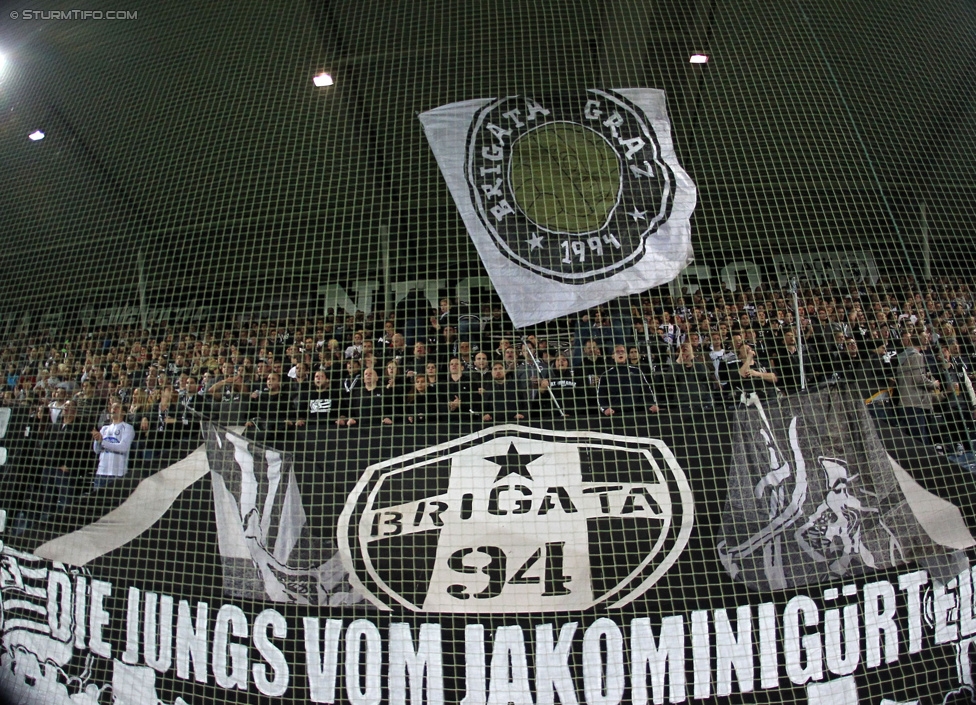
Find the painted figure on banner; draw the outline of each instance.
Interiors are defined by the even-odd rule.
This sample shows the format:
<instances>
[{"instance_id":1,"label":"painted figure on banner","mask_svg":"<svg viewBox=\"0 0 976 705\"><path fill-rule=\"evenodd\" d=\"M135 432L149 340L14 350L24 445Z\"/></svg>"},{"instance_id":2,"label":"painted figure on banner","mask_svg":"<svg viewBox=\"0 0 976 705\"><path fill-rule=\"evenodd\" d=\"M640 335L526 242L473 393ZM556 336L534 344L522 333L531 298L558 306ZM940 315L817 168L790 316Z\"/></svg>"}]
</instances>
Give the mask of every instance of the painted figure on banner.
<instances>
[{"instance_id":1,"label":"painted figure on banner","mask_svg":"<svg viewBox=\"0 0 976 705\"><path fill-rule=\"evenodd\" d=\"M781 590L821 580L886 569L912 560L950 553L950 546L937 543L923 526L907 488L944 503L918 487L906 487L912 481L887 454L862 403L852 392L828 389L810 395L778 398L763 405L755 395L737 413L728 499L723 514L719 556L728 573L751 588Z\"/></svg>"}]
</instances>

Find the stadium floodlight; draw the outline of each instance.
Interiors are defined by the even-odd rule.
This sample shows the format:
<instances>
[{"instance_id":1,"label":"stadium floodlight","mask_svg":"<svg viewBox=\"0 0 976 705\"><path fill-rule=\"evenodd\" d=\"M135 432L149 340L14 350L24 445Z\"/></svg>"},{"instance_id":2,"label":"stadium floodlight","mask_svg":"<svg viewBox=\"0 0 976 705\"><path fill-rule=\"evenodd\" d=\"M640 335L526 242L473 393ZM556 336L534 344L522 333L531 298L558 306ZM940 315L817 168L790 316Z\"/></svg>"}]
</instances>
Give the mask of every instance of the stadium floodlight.
<instances>
[{"instance_id":1,"label":"stadium floodlight","mask_svg":"<svg viewBox=\"0 0 976 705\"><path fill-rule=\"evenodd\" d=\"M317 87L326 87L334 85L334 80L330 74L326 72L322 72L313 77L313 84Z\"/></svg>"},{"instance_id":2,"label":"stadium floodlight","mask_svg":"<svg viewBox=\"0 0 976 705\"><path fill-rule=\"evenodd\" d=\"M691 64L703 64L707 63L709 59L708 55L699 53L694 53L696 54L692 54L689 60Z\"/></svg>"},{"instance_id":3,"label":"stadium floodlight","mask_svg":"<svg viewBox=\"0 0 976 705\"><path fill-rule=\"evenodd\" d=\"M29 139L33 141L38 141L44 139L45 134L42 130L36 130L28 135Z\"/></svg>"}]
</instances>

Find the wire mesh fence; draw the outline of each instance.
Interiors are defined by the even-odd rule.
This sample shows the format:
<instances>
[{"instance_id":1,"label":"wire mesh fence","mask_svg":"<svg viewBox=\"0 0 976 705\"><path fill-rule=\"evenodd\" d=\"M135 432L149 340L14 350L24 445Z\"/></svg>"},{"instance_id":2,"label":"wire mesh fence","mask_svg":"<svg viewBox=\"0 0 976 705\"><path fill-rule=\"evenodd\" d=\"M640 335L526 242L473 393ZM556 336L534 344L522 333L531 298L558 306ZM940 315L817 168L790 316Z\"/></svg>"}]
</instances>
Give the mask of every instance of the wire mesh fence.
<instances>
[{"instance_id":1,"label":"wire mesh fence","mask_svg":"<svg viewBox=\"0 0 976 705\"><path fill-rule=\"evenodd\" d=\"M0 695L11 702L200 702L623 703L711 701L842 703L973 702L973 496L976 333L972 223L976 136L971 79L976 17L967 3L564 3L308 2L144 5L74 11L44 3L6 10L0 25L0 213L5 260L0 318Z\"/></svg>"}]
</instances>

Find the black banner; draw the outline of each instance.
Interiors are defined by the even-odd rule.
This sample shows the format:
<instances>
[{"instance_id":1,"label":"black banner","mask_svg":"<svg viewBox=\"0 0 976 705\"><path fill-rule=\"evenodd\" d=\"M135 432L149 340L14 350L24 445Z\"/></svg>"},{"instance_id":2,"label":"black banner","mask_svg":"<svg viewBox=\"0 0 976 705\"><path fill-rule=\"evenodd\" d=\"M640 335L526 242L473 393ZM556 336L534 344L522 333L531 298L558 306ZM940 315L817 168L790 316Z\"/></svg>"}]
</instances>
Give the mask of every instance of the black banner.
<instances>
[{"instance_id":1,"label":"black banner","mask_svg":"<svg viewBox=\"0 0 976 705\"><path fill-rule=\"evenodd\" d=\"M215 424L204 427L209 471L182 491L159 521L127 543L79 566L37 557L61 540L47 523L12 532L21 497L3 497L6 522L0 567L0 689L13 702L249 702L264 696L319 703L671 703L707 700L831 703L932 702L972 697L970 656L976 625L969 531L974 522L969 471L913 444L891 425L873 420L843 391L833 390L702 415L559 419L513 425L401 425L292 431L269 449ZM121 531L112 521L138 483L165 482L163 473L125 480L116 497L92 495L63 515L59 533ZM797 490L801 464L805 465L805 493Z\"/></svg>"}]
</instances>

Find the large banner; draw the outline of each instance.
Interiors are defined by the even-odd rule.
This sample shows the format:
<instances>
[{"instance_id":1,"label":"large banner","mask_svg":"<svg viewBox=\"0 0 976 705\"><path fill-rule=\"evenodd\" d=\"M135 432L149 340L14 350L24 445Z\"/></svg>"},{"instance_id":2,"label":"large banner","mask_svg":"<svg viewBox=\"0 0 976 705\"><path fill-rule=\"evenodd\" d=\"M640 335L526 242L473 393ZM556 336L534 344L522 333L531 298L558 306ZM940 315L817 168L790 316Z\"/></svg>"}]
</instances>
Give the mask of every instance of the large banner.
<instances>
[{"instance_id":1,"label":"large banner","mask_svg":"<svg viewBox=\"0 0 976 705\"><path fill-rule=\"evenodd\" d=\"M224 592L237 597L318 605L335 605L360 601L364 598L350 590L333 538L311 534L294 469L294 459L291 454L253 444L244 437L209 423L206 430L206 449L210 467L219 550L223 569Z\"/></svg>"},{"instance_id":2,"label":"large banner","mask_svg":"<svg viewBox=\"0 0 976 705\"><path fill-rule=\"evenodd\" d=\"M594 90L544 98L520 95L467 101L438 107L419 116L429 143L467 229L498 294L516 328L554 318L671 281L692 259L690 219L697 197L694 184L677 162L663 91L645 88Z\"/></svg>"},{"instance_id":3,"label":"large banner","mask_svg":"<svg viewBox=\"0 0 976 705\"><path fill-rule=\"evenodd\" d=\"M857 399L823 392L784 399L767 410L754 398L755 413L742 414L737 420L726 507L722 519L723 540L718 543L719 556L728 573L754 589L784 589L901 565L912 561L925 563L945 556L944 547L961 551L974 546L958 508L921 488L885 449L871 423L865 405Z\"/></svg>"},{"instance_id":4,"label":"large banner","mask_svg":"<svg viewBox=\"0 0 976 705\"><path fill-rule=\"evenodd\" d=\"M192 471L179 494L156 492L165 505L150 527L125 508L175 472L131 481L131 494L110 502L93 496L57 525L66 536L52 536L51 523L0 535L0 692L14 703L177 703L252 702L270 696L289 702L342 703L586 704L715 702L928 703L972 702L976 595L971 528L975 519L970 472L910 442L896 428L875 422L846 390L834 389L691 417L575 419L511 425L333 427L287 438L272 449L216 425L205 427L207 472ZM82 551L77 547L109 530L132 539L114 548ZM17 499L3 496L0 523Z\"/></svg>"}]
</instances>

